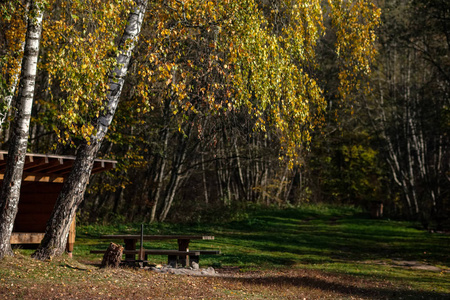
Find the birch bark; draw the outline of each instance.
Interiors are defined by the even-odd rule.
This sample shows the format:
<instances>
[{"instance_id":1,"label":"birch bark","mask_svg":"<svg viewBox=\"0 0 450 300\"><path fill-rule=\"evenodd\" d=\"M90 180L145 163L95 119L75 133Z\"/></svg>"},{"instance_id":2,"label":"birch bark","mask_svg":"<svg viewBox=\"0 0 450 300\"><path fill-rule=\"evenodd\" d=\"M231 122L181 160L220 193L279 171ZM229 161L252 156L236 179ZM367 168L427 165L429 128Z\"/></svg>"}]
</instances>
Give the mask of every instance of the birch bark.
<instances>
[{"instance_id":1,"label":"birch bark","mask_svg":"<svg viewBox=\"0 0 450 300\"><path fill-rule=\"evenodd\" d=\"M8 115L14 95L16 91L17 84L18 84L21 71L22 70L19 70L13 74L12 75L12 83L8 91L8 95L3 99L5 106L4 110L0 111L0 132L2 131L3 127L3 125ZM24 23L28 25L28 15L30 3L30 1L26 1L25 5L24 22ZM19 51L18 56L22 56L22 61L21 59L20 65L24 64L23 63L23 54L25 50L25 47L26 41L24 40L21 45L21 47Z\"/></svg>"},{"instance_id":2,"label":"birch bark","mask_svg":"<svg viewBox=\"0 0 450 300\"><path fill-rule=\"evenodd\" d=\"M74 165L59 195L51 216L47 224L44 238L36 251L32 256L37 259L44 260L52 257L61 255L64 251L71 222L74 217L79 204L82 202L86 188L92 169L95 158L114 116L119 100L131 58L132 52L137 43L147 6L147 0L136 0L134 9L129 14L124 32L118 47L119 51L116 68L111 72L109 83L109 90L105 102L105 110L101 112L95 124L96 134L92 135L89 141L84 141L79 148Z\"/></svg>"},{"instance_id":3,"label":"birch bark","mask_svg":"<svg viewBox=\"0 0 450 300\"><path fill-rule=\"evenodd\" d=\"M22 63L18 96L17 96L15 117L12 132L8 154L6 169L0 196L0 259L7 255L12 255L10 240L14 222L18 209L21 184L27 148L30 120L35 87L35 81L37 69L37 65L42 27L43 13L43 5L42 1L32 1L30 9L30 18L28 19L24 53Z\"/></svg>"}]
</instances>

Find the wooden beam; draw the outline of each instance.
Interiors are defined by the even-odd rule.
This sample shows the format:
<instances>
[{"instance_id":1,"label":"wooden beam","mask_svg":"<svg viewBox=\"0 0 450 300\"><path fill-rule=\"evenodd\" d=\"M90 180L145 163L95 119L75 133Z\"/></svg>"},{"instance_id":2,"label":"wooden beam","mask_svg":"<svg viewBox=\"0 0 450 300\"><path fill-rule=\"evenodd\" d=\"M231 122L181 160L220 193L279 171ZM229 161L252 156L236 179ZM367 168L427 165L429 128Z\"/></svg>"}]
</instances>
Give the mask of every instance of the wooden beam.
<instances>
[{"instance_id":1,"label":"wooden beam","mask_svg":"<svg viewBox=\"0 0 450 300\"><path fill-rule=\"evenodd\" d=\"M43 154L27 153L26 155L27 157L32 156L35 158L46 158L44 157L51 159L59 159L57 158L66 159L75 160L76 157L67 155L67 156L47 154ZM6 156L8 155L8 151L2 150L0 150L0 155L6 155ZM1 156L0 157L1 159Z\"/></svg>"},{"instance_id":2,"label":"wooden beam","mask_svg":"<svg viewBox=\"0 0 450 300\"><path fill-rule=\"evenodd\" d=\"M24 167L24 171L27 171L33 173L41 173L47 176L51 173L58 173L51 175L62 176L69 174L76 158L75 156L44 155L40 154L27 153ZM94 165L92 173L96 173L109 170L114 168L117 162L113 160L96 159L94 162ZM6 167L8 152L6 151L0 150L0 173L4 173Z\"/></svg>"},{"instance_id":3,"label":"wooden beam","mask_svg":"<svg viewBox=\"0 0 450 300\"><path fill-rule=\"evenodd\" d=\"M59 183L63 183L65 178L61 176L49 174L29 173L24 173L22 179L22 181L27 182L44 182ZM4 180L4 174L0 174L0 180Z\"/></svg>"},{"instance_id":4,"label":"wooden beam","mask_svg":"<svg viewBox=\"0 0 450 300\"><path fill-rule=\"evenodd\" d=\"M61 158L54 158L56 159L51 159L50 158L49 163L36 167L31 168L32 170L30 171L34 173L46 171L51 169L52 167L59 166L63 164L63 159Z\"/></svg>"},{"instance_id":5,"label":"wooden beam","mask_svg":"<svg viewBox=\"0 0 450 300\"><path fill-rule=\"evenodd\" d=\"M23 181L28 182L26 181L37 182L44 182L59 183L63 183L64 181L64 177L52 175L38 174L24 174L23 179Z\"/></svg>"},{"instance_id":6,"label":"wooden beam","mask_svg":"<svg viewBox=\"0 0 450 300\"><path fill-rule=\"evenodd\" d=\"M13 244L39 244L43 238L44 237L44 233L14 233L14 231L11 235L10 243Z\"/></svg>"},{"instance_id":7,"label":"wooden beam","mask_svg":"<svg viewBox=\"0 0 450 300\"><path fill-rule=\"evenodd\" d=\"M36 160L33 159L33 161L24 165L24 171L29 169L43 165L48 164L48 158L40 158Z\"/></svg>"},{"instance_id":8,"label":"wooden beam","mask_svg":"<svg viewBox=\"0 0 450 300\"><path fill-rule=\"evenodd\" d=\"M215 236L197 235L143 235L144 240L161 240L176 239L180 239L187 240L185 239L194 240L214 240ZM140 235L103 235L99 238L106 239L133 239L138 240L140 239Z\"/></svg>"},{"instance_id":9,"label":"wooden beam","mask_svg":"<svg viewBox=\"0 0 450 300\"><path fill-rule=\"evenodd\" d=\"M66 160L64 163L58 166L51 167L51 168L46 170L46 173L55 173L60 172L57 174L65 174L70 172L72 168L74 161L71 160L69 161Z\"/></svg>"}]
</instances>

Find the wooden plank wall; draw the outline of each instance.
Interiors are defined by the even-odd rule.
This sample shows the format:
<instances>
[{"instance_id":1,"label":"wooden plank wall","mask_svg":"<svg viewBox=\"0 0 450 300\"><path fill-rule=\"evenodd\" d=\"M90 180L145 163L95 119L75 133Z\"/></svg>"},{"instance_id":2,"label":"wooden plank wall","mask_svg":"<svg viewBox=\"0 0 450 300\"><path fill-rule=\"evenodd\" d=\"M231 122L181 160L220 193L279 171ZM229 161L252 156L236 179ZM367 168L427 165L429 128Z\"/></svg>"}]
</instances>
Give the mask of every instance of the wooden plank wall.
<instances>
[{"instance_id":1,"label":"wooden plank wall","mask_svg":"<svg viewBox=\"0 0 450 300\"><path fill-rule=\"evenodd\" d=\"M14 225L13 232L45 232L46 224L50 216L57 198L62 188L62 184L37 182L23 182L22 185L18 211Z\"/></svg>"}]
</instances>

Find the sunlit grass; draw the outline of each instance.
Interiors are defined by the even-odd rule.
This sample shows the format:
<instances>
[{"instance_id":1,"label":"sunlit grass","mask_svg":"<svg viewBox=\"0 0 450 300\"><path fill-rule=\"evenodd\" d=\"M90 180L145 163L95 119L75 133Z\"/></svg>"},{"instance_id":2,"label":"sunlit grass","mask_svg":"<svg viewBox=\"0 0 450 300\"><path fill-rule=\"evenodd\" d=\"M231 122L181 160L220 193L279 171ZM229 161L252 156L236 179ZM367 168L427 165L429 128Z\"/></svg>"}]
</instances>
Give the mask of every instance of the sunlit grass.
<instances>
[{"instance_id":1,"label":"sunlit grass","mask_svg":"<svg viewBox=\"0 0 450 300\"><path fill-rule=\"evenodd\" d=\"M412 291L416 291L419 298L428 293L446 293L450 295L450 235L434 234L419 229L414 223L384 219L380 220L371 219L358 209L347 207L309 207L283 210L275 209L257 210L248 213L246 218L226 223L214 224L145 224L145 234L202 234L215 235L215 241L192 241L189 249L219 249L223 253L219 256L202 256L200 262L201 266L228 267L239 267L243 272L258 270L308 270L324 272L341 276L351 276L368 280L385 281ZM89 254L91 249L106 249L110 241L98 238L104 234L139 234L141 224L114 224L112 225L92 225L78 226L74 257L79 261L100 263L101 255ZM167 249L177 249L176 241L146 241L144 247L150 249L160 248ZM421 265L439 267L440 271L421 270L397 264L401 261L414 261ZM153 263L166 264L167 257L161 256L152 256ZM30 250L20 250L28 256Z\"/></svg>"}]
</instances>

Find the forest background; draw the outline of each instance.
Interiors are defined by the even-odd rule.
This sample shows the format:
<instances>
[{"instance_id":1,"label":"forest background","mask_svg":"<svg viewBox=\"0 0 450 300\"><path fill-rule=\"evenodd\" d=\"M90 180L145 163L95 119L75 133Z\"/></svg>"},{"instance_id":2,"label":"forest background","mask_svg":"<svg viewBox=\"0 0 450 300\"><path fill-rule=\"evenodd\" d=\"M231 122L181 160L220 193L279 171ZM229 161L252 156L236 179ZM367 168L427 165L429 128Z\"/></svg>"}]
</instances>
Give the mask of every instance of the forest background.
<instances>
[{"instance_id":1,"label":"forest background","mask_svg":"<svg viewBox=\"0 0 450 300\"><path fill-rule=\"evenodd\" d=\"M441 230L450 227L450 155L449 150L450 108L450 4L446 0L312 1L206 1L198 3L187 1L149 1L144 25L132 58L117 110L98 157L118 160L117 167L111 172L93 177L77 215L82 222L166 221L193 222L238 218L251 206L292 206L319 202L352 204L368 208L374 203L383 202L385 215L418 220L428 229ZM117 55L117 45L133 1L46 1L28 148L28 152L76 155L80 144L96 132L93 124L103 109L106 79ZM24 1L1 2L0 55L2 114L1 148L7 151L10 142L15 90L22 43L25 34Z\"/></svg>"}]
</instances>

